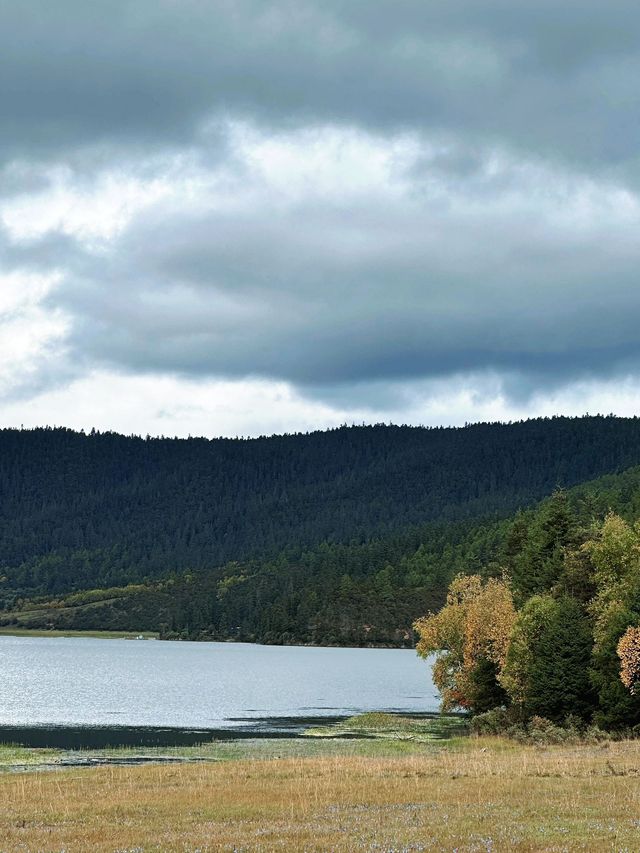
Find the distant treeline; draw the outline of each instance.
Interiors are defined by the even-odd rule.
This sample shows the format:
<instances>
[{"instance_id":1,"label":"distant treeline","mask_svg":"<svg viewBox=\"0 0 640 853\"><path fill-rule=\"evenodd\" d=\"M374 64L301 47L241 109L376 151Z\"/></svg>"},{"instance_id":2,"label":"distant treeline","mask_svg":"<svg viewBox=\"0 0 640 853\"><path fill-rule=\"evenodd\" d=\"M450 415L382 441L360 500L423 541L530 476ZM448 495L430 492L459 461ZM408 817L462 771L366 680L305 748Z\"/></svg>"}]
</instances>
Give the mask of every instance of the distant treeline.
<instances>
[{"instance_id":1,"label":"distant treeline","mask_svg":"<svg viewBox=\"0 0 640 853\"><path fill-rule=\"evenodd\" d=\"M459 429L428 429L404 427L351 427L325 432L248 440L151 439L53 429L0 432L0 560L2 621L40 626L161 631L164 636L207 637L282 642L413 644L412 623L417 617L442 605L449 581L458 572L484 571L506 560L515 510L529 508L559 485L569 486L640 463L640 419L590 417L541 419L513 424L481 424ZM569 492L569 500L583 519L607 511L609 506L631 515L638 510L639 474L633 470Z\"/></svg>"}]
</instances>

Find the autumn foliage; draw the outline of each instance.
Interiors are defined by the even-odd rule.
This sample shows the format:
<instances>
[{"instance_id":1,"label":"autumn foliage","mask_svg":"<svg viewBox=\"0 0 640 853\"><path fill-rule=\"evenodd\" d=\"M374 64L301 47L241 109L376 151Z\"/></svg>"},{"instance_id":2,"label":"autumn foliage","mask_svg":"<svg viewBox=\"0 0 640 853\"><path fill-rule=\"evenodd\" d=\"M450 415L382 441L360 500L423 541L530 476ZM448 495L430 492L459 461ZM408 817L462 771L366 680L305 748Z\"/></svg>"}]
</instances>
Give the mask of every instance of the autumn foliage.
<instances>
[{"instance_id":1,"label":"autumn foliage","mask_svg":"<svg viewBox=\"0 0 640 853\"><path fill-rule=\"evenodd\" d=\"M478 575L456 577L450 586L445 607L436 614L431 614L417 622L414 626L419 635L417 650L422 657L437 655L433 668L433 680L441 694L443 709L462 707L472 710L485 710L493 695L501 691L496 676L504 665L516 612L508 585L504 581L492 578L484 583Z\"/></svg>"},{"instance_id":2,"label":"autumn foliage","mask_svg":"<svg viewBox=\"0 0 640 853\"><path fill-rule=\"evenodd\" d=\"M629 627L618 643L617 650L618 655L621 661L621 671L620 676L623 683L634 695L636 691L636 686L640 681L640 628L636 627Z\"/></svg>"},{"instance_id":3,"label":"autumn foliage","mask_svg":"<svg viewBox=\"0 0 640 853\"><path fill-rule=\"evenodd\" d=\"M414 625L419 635L418 652L423 657L434 655L433 680L441 695L443 709L464 708L476 713L510 705L509 719L528 720L538 716L561 723L570 716L611 730L629 728L640 723L640 521L632 523L610 511L601 522L579 526L566 494L558 491L535 516L518 515L500 562L486 567L486 574L494 574L500 564L505 578L483 580L481 574L458 575L450 586L445 606L437 613L426 616Z\"/></svg>"}]
</instances>

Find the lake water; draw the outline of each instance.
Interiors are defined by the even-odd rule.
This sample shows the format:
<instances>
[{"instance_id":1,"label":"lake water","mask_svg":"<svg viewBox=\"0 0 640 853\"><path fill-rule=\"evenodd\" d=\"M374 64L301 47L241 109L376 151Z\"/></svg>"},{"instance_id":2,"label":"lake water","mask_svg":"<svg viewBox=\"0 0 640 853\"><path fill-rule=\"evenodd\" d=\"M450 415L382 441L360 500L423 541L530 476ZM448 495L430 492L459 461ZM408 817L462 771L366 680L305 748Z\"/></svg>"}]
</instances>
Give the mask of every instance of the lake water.
<instances>
[{"instance_id":1,"label":"lake water","mask_svg":"<svg viewBox=\"0 0 640 853\"><path fill-rule=\"evenodd\" d=\"M113 640L82 638L32 638L1 636L0 641L0 725L131 726L222 728L245 727L249 724L274 726L279 719L342 716L370 710L421 712L438 710L438 697L430 677L430 667L411 650L284 647L243 644Z\"/></svg>"}]
</instances>

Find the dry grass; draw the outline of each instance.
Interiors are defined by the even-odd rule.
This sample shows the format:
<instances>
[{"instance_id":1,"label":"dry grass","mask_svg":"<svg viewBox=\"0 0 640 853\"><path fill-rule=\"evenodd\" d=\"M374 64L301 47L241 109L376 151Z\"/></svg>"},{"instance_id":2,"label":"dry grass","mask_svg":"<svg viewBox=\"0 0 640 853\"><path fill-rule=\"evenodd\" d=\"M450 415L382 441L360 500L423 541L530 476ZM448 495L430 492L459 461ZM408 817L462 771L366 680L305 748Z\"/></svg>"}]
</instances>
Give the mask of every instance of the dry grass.
<instances>
[{"instance_id":1,"label":"dry grass","mask_svg":"<svg viewBox=\"0 0 640 853\"><path fill-rule=\"evenodd\" d=\"M461 750L435 750L430 754L390 758L336 757L233 762L214 764L62 771L0 775L0 849L4 851L182 851L247 850L341 851L444 850L493 851L568 850L640 850L640 743L624 742L601 747L586 746L538 748L495 740L471 741Z\"/></svg>"}]
</instances>

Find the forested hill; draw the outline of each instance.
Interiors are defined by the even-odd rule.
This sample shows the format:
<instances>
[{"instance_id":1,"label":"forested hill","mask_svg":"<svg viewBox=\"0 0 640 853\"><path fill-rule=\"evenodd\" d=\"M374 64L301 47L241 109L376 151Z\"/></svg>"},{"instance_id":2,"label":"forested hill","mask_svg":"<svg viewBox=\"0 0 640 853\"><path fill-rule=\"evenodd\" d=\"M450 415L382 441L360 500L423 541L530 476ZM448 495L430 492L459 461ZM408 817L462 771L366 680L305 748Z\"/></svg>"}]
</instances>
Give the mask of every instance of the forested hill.
<instances>
[{"instance_id":1,"label":"forested hill","mask_svg":"<svg viewBox=\"0 0 640 853\"><path fill-rule=\"evenodd\" d=\"M71 630L156 630L165 638L226 639L280 643L294 642L353 645L387 644L412 646L415 641L411 626L415 619L442 606L450 580L459 572L501 577L505 569L520 589L534 591L561 565L566 545L576 546L611 509L630 521L640 518L640 465L575 486L509 518L426 523L363 542L344 544L325 542L308 549L286 549L274 557L230 562L196 572L187 571L159 579L117 587L86 589L93 575L111 571L117 549L55 553L8 570L0 578L0 625ZM78 591L69 592L71 582Z\"/></svg>"},{"instance_id":2,"label":"forested hill","mask_svg":"<svg viewBox=\"0 0 640 853\"><path fill-rule=\"evenodd\" d=\"M609 417L557 418L508 424L478 424L463 428L347 427L325 432L267 437L253 440L140 438L108 433L83 434L64 429L0 430L0 566L9 578L20 566L29 566L59 591L124 583L186 570L204 570L234 560L265 557L326 542L360 542L431 521L449 521L507 514L544 496L558 484L567 486L640 463L640 420Z\"/></svg>"},{"instance_id":3,"label":"forested hill","mask_svg":"<svg viewBox=\"0 0 640 853\"><path fill-rule=\"evenodd\" d=\"M152 439L54 429L0 432L0 622L76 628L155 629L168 636L234 638L273 642L412 643L411 624L416 616L441 605L449 580L456 571L473 571L501 558L509 534L508 516L550 494L559 485L570 487L608 473L615 475L598 507L631 506L640 491L640 467L620 475L615 473L640 463L640 420L608 417L538 419L509 425L481 424L454 430L375 426L248 440ZM595 486L587 485L587 495L593 500Z\"/></svg>"}]
</instances>

